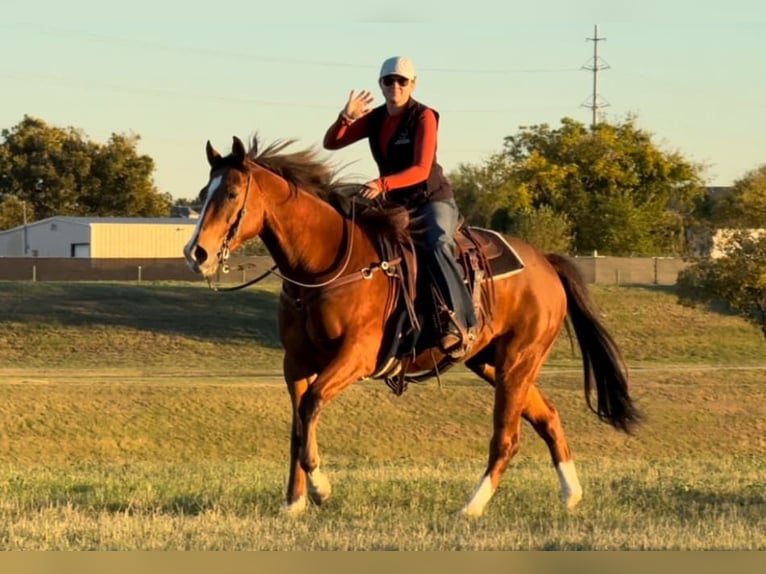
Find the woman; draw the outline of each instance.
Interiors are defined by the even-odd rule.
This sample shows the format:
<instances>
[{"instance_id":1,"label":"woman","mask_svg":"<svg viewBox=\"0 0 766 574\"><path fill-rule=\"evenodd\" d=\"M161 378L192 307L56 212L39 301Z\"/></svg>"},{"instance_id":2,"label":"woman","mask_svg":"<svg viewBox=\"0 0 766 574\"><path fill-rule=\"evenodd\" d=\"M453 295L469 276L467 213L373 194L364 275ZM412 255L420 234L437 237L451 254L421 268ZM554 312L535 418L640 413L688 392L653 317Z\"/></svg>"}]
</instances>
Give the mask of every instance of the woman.
<instances>
[{"instance_id":1,"label":"woman","mask_svg":"<svg viewBox=\"0 0 766 574\"><path fill-rule=\"evenodd\" d=\"M324 148L330 150L340 149L364 138L368 139L372 155L378 167L379 177L366 183L361 195L369 200L380 197L411 209L411 217L422 229L413 230L422 255L420 259L430 273L447 307L440 313L442 350L456 358L462 357L471 345L476 320L473 304L456 261L454 236L458 222L458 210L452 189L436 159L438 120L438 112L411 98L416 85L415 67L409 58L398 56L383 61L379 76L379 85L385 100L383 105L372 108L373 96L369 90L351 91L347 102L336 120L328 129L324 138Z\"/></svg>"}]
</instances>

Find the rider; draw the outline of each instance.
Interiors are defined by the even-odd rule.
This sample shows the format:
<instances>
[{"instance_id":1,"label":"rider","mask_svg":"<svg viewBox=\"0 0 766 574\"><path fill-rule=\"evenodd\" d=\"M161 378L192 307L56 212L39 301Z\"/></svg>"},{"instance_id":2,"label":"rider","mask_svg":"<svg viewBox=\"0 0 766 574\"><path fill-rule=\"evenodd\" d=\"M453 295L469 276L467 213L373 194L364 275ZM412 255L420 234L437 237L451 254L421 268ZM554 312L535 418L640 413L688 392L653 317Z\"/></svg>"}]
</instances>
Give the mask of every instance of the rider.
<instances>
[{"instance_id":1,"label":"rider","mask_svg":"<svg viewBox=\"0 0 766 574\"><path fill-rule=\"evenodd\" d=\"M363 197L373 199L382 195L385 199L408 208L413 221L420 222L422 229L413 230L425 264L447 306L440 314L442 350L458 359L469 349L477 322L472 301L455 258L456 247L454 239L459 214L452 189L436 159L438 112L411 98L417 82L413 62L407 57L397 56L384 60L379 75L379 84L386 103L375 108L371 107L374 97L369 90L351 91L348 100L336 120L328 129L324 137L324 148L334 151L366 137L381 176L364 184Z\"/></svg>"}]
</instances>

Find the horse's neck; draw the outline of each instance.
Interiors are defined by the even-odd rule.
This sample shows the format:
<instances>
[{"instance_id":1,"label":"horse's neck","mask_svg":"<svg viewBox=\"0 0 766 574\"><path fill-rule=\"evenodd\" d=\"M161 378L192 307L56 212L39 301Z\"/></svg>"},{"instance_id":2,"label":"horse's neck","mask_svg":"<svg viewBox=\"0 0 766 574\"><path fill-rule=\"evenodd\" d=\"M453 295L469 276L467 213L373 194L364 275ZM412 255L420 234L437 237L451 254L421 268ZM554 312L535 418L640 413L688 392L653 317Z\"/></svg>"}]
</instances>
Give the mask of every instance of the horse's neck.
<instances>
[{"instance_id":1,"label":"horse's neck","mask_svg":"<svg viewBox=\"0 0 766 574\"><path fill-rule=\"evenodd\" d=\"M306 278L333 271L344 251L347 238L344 232L344 221L342 216L328 203L309 193L288 185L283 179L272 174L279 191L270 195L271 200L267 203L263 229L260 236L280 270L296 278L302 277Z\"/></svg>"}]
</instances>

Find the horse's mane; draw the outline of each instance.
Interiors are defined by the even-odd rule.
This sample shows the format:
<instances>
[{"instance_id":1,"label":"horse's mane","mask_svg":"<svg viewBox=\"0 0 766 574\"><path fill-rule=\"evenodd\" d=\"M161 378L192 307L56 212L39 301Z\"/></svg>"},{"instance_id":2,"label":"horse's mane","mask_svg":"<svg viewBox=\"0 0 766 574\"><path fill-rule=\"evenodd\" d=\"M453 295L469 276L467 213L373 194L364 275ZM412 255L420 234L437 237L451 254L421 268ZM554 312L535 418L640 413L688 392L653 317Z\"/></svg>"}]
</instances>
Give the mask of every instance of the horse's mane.
<instances>
[{"instance_id":1,"label":"horse's mane","mask_svg":"<svg viewBox=\"0 0 766 574\"><path fill-rule=\"evenodd\" d=\"M359 184L341 180L338 171L331 166L328 161L320 158L317 148L306 148L297 151L285 152L286 148L296 143L295 139L276 140L259 151L260 143L256 134L252 139L251 145L246 157L259 166L281 177L290 183L330 204L345 216L349 216L350 193L359 191ZM402 207L389 205L385 207L357 198L355 207L360 224L374 232L383 234L398 242L407 242L409 238L409 215L406 209Z\"/></svg>"},{"instance_id":2,"label":"horse's mane","mask_svg":"<svg viewBox=\"0 0 766 574\"><path fill-rule=\"evenodd\" d=\"M247 156L252 162L280 176L289 182L316 196L325 200L340 186L345 184L337 180L337 173L327 162L320 159L318 151L314 148L309 148L285 153L285 149L294 144L297 140L276 140L261 150L257 136L254 136Z\"/></svg>"}]
</instances>

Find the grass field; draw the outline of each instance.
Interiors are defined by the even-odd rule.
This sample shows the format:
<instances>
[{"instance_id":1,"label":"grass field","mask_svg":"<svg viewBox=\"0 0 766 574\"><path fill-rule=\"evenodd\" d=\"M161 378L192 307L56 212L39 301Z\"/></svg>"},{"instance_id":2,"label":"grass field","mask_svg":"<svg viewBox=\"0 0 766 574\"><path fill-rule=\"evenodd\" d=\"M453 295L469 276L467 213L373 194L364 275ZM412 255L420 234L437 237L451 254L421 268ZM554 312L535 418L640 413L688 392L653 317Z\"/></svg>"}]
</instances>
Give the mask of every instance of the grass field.
<instances>
[{"instance_id":1,"label":"grass field","mask_svg":"<svg viewBox=\"0 0 766 574\"><path fill-rule=\"evenodd\" d=\"M281 356L275 326L276 286L219 294L197 284L0 283L0 550L135 549L239 550L730 549L766 550L766 342L755 328L735 317L677 305L673 293L666 288L592 286L592 292L632 371L632 391L648 419L634 436L623 435L598 422L585 406L579 362L562 335L539 383L558 406L585 491L583 502L571 513L559 506L557 481L544 445L527 426L520 449L484 516L473 521L456 515L483 472L491 426L491 389L460 367L435 382L411 386L403 396L395 397L382 382L358 382L325 409L319 431L321 454L335 491L331 503L292 520L279 513L287 472L289 403L280 379Z\"/></svg>"}]
</instances>

